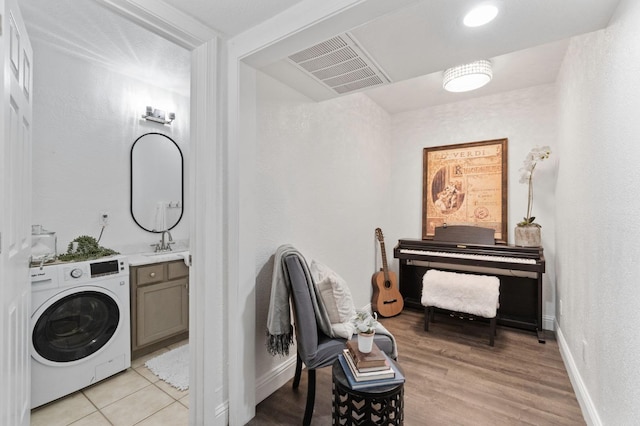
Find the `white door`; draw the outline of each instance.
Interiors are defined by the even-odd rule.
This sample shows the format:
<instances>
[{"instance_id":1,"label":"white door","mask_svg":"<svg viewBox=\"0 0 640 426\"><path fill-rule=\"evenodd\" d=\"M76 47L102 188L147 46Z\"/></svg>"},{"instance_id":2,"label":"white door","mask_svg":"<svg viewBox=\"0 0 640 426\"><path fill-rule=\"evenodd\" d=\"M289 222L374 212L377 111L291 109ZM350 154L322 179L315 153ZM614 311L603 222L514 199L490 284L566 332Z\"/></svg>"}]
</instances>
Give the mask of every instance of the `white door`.
<instances>
[{"instance_id":1,"label":"white door","mask_svg":"<svg viewBox=\"0 0 640 426\"><path fill-rule=\"evenodd\" d=\"M0 0L1 9L0 50L3 61L2 72L2 98L0 120L1 137L0 144L0 350L1 373L0 384L0 425L28 425L30 421L30 363L29 342L30 298L29 262L31 238L31 153L32 85L33 53L16 0Z\"/></svg>"}]
</instances>

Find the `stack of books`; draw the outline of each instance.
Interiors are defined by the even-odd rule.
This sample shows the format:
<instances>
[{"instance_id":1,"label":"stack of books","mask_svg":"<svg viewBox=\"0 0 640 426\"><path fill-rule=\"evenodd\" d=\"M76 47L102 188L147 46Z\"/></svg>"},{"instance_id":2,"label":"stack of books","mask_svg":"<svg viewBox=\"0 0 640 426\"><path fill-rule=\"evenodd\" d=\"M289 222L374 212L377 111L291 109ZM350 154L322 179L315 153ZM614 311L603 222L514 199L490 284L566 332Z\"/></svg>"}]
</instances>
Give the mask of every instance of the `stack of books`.
<instances>
[{"instance_id":1,"label":"stack of books","mask_svg":"<svg viewBox=\"0 0 640 426\"><path fill-rule=\"evenodd\" d=\"M372 351L366 354L359 351L356 341L347 341L346 347L341 355L339 355L339 360L349 384L352 389L361 389L367 387L383 386L404 383L404 377L393 362L389 359L387 355L379 349L374 342Z\"/></svg>"}]
</instances>

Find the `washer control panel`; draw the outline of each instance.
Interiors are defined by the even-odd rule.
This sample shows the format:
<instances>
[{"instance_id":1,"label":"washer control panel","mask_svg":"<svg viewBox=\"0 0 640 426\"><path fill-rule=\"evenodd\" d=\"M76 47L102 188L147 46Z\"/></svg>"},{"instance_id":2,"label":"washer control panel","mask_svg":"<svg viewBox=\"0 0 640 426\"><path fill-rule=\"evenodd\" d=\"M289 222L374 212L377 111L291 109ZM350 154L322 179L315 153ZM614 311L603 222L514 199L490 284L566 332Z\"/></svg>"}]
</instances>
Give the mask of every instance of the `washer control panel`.
<instances>
[{"instance_id":1,"label":"washer control panel","mask_svg":"<svg viewBox=\"0 0 640 426\"><path fill-rule=\"evenodd\" d=\"M63 266L62 270L63 272L64 281L89 281L107 276L120 275L129 275L127 258L123 256L117 256L115 257L82 262L78 262Z\"/></svg>"}]
</instances>

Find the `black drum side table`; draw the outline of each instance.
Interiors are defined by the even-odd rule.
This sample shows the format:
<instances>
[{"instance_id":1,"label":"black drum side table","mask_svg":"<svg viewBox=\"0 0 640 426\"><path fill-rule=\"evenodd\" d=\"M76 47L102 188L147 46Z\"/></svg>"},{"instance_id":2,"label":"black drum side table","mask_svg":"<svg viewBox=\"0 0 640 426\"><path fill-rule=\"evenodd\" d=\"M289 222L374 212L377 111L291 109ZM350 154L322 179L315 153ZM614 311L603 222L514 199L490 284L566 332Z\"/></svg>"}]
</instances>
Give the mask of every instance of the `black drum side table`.
<instances>
[{"instance_id":1,"label":"black drum side table","mask_svg":"<svg viewBox=\"0 0 640 426\"><path fill-rule=\"evenodd\" d=\"M366 425L403 425L403 399L404 383L386 385L355 390L351 388L340 363L337 359L332 366L332 378L333 398L332 411L333 425L347 426Z\"/></svg>"}]
</instances>

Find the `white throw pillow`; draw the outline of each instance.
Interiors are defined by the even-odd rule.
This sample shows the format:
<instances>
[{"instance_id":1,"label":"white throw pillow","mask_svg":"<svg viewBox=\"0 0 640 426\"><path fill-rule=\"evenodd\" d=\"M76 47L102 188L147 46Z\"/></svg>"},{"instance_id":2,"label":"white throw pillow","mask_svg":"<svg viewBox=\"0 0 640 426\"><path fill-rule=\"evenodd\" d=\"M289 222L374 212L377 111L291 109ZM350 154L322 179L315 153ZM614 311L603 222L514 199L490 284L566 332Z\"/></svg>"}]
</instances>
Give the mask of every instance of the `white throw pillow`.
<instances>
[{"instance_id":1,"label":"white throw pillow","mask_svg":"<svg viewBox=\"0 0 640 426\"><path fill-rule=\"evenodd\" d=\"M326 308L332 325L332 330L335 335L346 339L350 339L355 331L354 327L351 323L351 319L356 313L350 290L345 281L345 280L325 265L312 260L310 267L310 271Z\"/></svg>"}]
</instances>

